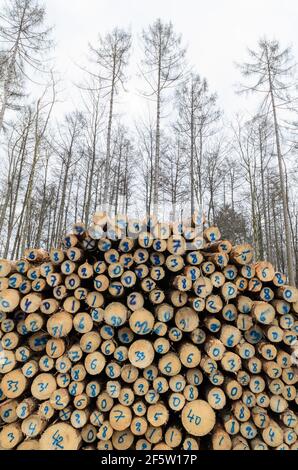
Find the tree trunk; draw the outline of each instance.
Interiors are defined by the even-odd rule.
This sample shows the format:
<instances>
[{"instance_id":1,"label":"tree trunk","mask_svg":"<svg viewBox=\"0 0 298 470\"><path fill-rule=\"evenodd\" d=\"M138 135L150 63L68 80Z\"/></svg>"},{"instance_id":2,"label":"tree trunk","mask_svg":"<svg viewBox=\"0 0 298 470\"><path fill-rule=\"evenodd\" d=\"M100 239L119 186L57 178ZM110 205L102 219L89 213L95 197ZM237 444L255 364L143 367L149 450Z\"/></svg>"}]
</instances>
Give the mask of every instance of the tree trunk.
<instances>
[{"instance_id":1,"label":"tree trunk","mask_svg":"<svg viewBox=\"0 0 298 470\"><path fill-rule=\"evenodd\" d=\"M110 168L111 150L112 123L113 123L114 100L115 88L115 84L116 76L115 78L116 62L116 57L114 57L111 88L110 100L109 111L108 125L107 134L107 146L106 151L105 168L104 191L103 198L104 210L108 210L106 206L108 201L109 179Z\"/></svg>"},{"instance_id":2,"label":"tree trunk","mask_svg":"<svg viewBox=\"0 0 298 470\"><path fill-rule=\"evenodd\" d=\"M190 164L190 179L191 201L191 216L193 216L195 209L194 188L194 141L195 137L194 132L194 95L193 84L192 82L191 99L191 120L190 124L191 128L191 135Z\"/></svg>"},{"instance_id":3,"label":"tree trunk","mask_svg":"<svg viewBox=\"0 0 298 470\"><path fill-rule=\"evenodd\" d=\"M3 88L3 96L2 103L0 109L0 133L2 129L4 121L5 112L7 108L8 101L10 92L10 86L13 80L14 71L16 59L19 47L23 25L25 17L25 14L27 6L27 1L24 6L16 40L12 50L12 54L7 70L7 75L4 81Z\"/></svg>"},{"instance_id":4,"label":"tree trunk","mask_svg":"<svg viewBox=\"0 0 298 470\"><path fill-rule=\"evenodd\" d=\"M157 96L156 119L156 130L155 153L154 173L153 192L153 210L155 214L158 214L159 202L159 173L160 173L159 169L160 163L160 128L161 106L161 41L159 44L158 73L157 88Z\"/></svg>"},{"instance_id":5,"label":"tree trunk","mask_svg":"<svg viewBox=\"0 0 298 470\"><path fill-rule=\"evenodd\" d=\"M273 114L274 128L276 145L278 161L279 175L280 185L282 198L282 202L284 223L286 246L286 253L287 265L289 282L292 286L295 283L294 266L292 249L292 245L290 224L288 212L288 202L283 167L283 159L281 150L280 137L280 133L275 102L275 97L273 91L273 86L270 66L269 63L268 51L266 50L267 61L271 103Z\"/></svg>"}]
</instances>

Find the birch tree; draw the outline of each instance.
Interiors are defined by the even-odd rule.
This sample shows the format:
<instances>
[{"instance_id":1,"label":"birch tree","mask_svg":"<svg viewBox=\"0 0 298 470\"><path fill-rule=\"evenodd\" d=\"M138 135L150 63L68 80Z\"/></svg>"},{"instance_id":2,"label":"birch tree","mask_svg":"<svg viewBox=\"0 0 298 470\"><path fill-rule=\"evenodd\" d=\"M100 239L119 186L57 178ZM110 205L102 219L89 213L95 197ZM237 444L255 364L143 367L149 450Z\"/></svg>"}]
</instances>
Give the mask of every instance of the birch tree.
<instances>
[{"instance_id":1,"label":"birch tree","mask_svg":"<svg viewBox=\"0 0 298 470\"><path fill-rule=\"evenodd\" d=\"M91 80L87 81L84 85L80 87L82 90L82 97L84 108L84 115L86 123L86 152L87 168L84 168L85 174L85 185L83 211L82 218L87 225L89 224L91 212L96 209L98 202L98 190L102 191L103 188L98 188L97 175L98 171L97 171L102 162L102 134L104 130L104 106L102 102L101 89L101 80L91 76Z\"/></svg>"}]
</instances>

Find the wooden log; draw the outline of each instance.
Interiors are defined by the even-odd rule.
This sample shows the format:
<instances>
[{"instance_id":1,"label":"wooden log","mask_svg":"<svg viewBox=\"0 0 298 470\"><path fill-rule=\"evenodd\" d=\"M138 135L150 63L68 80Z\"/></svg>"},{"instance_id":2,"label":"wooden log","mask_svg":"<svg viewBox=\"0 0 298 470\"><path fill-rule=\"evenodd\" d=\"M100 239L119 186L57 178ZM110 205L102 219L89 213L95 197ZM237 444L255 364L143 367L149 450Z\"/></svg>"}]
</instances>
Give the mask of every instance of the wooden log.
<instances>
[{"instance_id":1,"label":"wooden log","mask_svg":"<svg viewBox=\"0 0 298 470\"><path fill-rule=\"evenodd\" d=\"M172 255L167 256L166 261L166 267L172 272L178 272L182 270L185 264L184 265L184 260L182 256L174 254Z\"/></svg>"},{"instance_id":2,"label":"wooden log","mask_svg":"<svg viewBox=\"0 0 298 470\"><path fill-rule=\"evenodd\" d=\"M206 435L214 428L216 419L214 411L208 403L202 400L193 400L195 401L186 404L182 411L181 419L183 426L188 433L194 436L202 436Z\"/></svg>"},{"instance_id":3,"label":"wooden log","mask_svg":"<svg viewBox=\"0 0 298 470\"><path fill-rule=\"evenodd\" d=\"M35 438L41 434L45 428L46 426L46 420L41 418L38 414L31 414L33 415L29 416L23 420L21 427L21 429L24 435L29 438Z\"/></svg>"},{"instance_id":4,"label":"wooden log","mask_svg":"<svg viewBox=\"0 0 298 470\"><path fill-rule=\"evenodd\" d=\"M109 417L109 421L112 428L117 431L123 431L129 427L131 423L132 417L131 409L129 407L121 405L115 405L110 412Z\"/></svg>"},{"instance_id":5,"label":"wooden log","mask_svg":"<svg viewBox=\"0 0 298 470\"><path fill-rule=\"evenodd\" d=\"M152 345L149 341L145 340L136 340L130 347L128 353L128 357L132 365L138 368L143 369L147 367L152 363L154 356L154 349Z\"/></svg>"},{"instance_id":6,"label":"wooden log","mask_svg":"<svg viewBox=\"0 0 298 470\"><path fill-rule=\"evenodd\" d=\"M0 292L6 290L10 287L9 284L9 278L3 277L4 278L0 278Z\"/></svg>"},{"instance_id":7,"label":"wooden log","mask_svg":"<svg viewBox=\"0 0 298 470\"><path fill-rule=\"evenodd\" d=\"M210 278L211 282L214 287L219 288L223 286L225 282L225 277L223 273L216 271L215 272L211 274Z\"/></svg>"},{"instance_id":8,"label":"wooden log","mask_svg":"<svg viewBox=\"0 0 298 470\"><path fill-rule=\"evenodd\" d=\"M214 243L220 240L221 239L221 235L220 230L216 227L208 227L208 228L204 230L204 238L208 241L212 243Z\"/></svg>"},{"instance_id":9,"label":"wooden log","mask_svg":"<svg viewBox=\"0 0 298 470\"><path fill-rule=\"evenodd\" d=\"M220 241L214 242L207 245L205 249L206 251L217 252L222 252L228 254L230 253L232 249L232 245L230 241L228 240L222 240Z\"/></svg>"},{"instance_id":10,"label":"wooden log","mask_svg":"<svg viewBox=\"0 0 298 470\"><path fill-rule=\"evenodd\" d=\"M167 353L159 360L158 364L158 368L161 372L163 375L173 377L171 376L175 376L179 374L181 369L181 362L177 355L173 353Z\"/></svg>"},{"instance_id":11,"label":"wooden log","mask_svg":"<svg viewBox=\"0 0 298 470\"><path fill-rule=\"evenodd\" d=\"M215 264L210 261L202 263L201 268L203 275L207 275L208 276L215 272L216 268Z\"/></svg>"},{"instance_id":12,"label":"wooden log","mask_svg":"<svg viewBox=\"0 0 298 470\"><path fill-rule=\"evenodd\" d=\"M228 264L229 260L229 256L225 253L221 252L222 253L215 253L211 255L208 255L208 260L218 268L220 269L224 269Z\"/></svg>"},{"instance_id":13,"label":"wooden log","mask_svg":"<svg viewBox=\"0 0 298 470\"><path fill-rule=\"evenodd\" d=\"M241 384L236 380L230 379L229 378L225 380L224 386L225 392L227 396L230 400L239 400L243 395L243 389Z\"/></svg>"},{"instance_id":14,"label":"wooden log","mask_svg":"<svg viewBox=\"0 0 298 470\"><path fill-rule=\"evenodd\" d=\"M249 280L248 289L249 291L254 293L259 292L262 290L262 282L257 278L255 277Z\"/></svg>"},{"instance_id":15,"label":"wooden log","mask_svg":"<svg viewBox=\"0 0 298 470\"><path fill-rule=\"evenodd\" d=\"M212 387L207 390L206 397L207 401L211 407L215 410L220 410L224 408L226 404L226 397L224 392L221 388L217 387Z\"/></svg>"},{"instance_id":16,"label":"wooden log","mask_svg":"<svg viewBox=\"0 0 298 470\"><path fill-rule=\"evenodd\" d=\"M134 402L135 398L135 396L133 390L130 389L132 388L125 387L121 389L120 394L118 399L120 404L124 405L122 406L127 406L131 407ZM131 381L128 382L131 383Z\"/></svg>"},{"instance_id":17,"label":"wooden log","mask_svg":"<svg viewBox=\"0 0 298 470\"><path fill-rule=\"evenodd\" d=\"M182 446L184 450L193 451L199 450L200 442L198 438L195 438L187 435L183 442Z\"/></svg>"},{"instance_id":18,"label":"wooden log","mask_svg":"<svg viewBox=\"0 0 298 470\"><path fill-rule=\"evenodd\" d=\"M27 387L28 383L28 379L25 377L20 369L16 369L7 373L2 377L1 384L1 388L4 394L7 398L12 399L20 397L23 393Z\"/></svg>"},{"instance_id":19,"label":"wooden log","mask_svg":"<svg viewBox=\"0 0 298 470\"><path fill-rule=\"evenodd\" d=\"M26 328L28 332L30 332L34 333L41 330L44 324L44 317L41 315L37 313L31 313L25 318L24 323Z\"/></svg>"},{"instance_id":20,"label":"wooden log","mask_svg":"<svg viewBox=\"0 0 298 470\"><path fill-rule=\"evenodd\" d=\"M298 402L296 388L298 378L293 359L298 333L298 290L286 284L286 278L265 261L252 264L253 252L249 245L231 246L230 242L220 240L220 233L213 227L205 231L204 237L188 222L178 224L176 233L153 218L144 223L130 223L126 217L109 218L102 213L88 232L82 226L66 237L63 248L51 251L50 256L31 250L28 259L19 260L8 274L0 277L0 303L4 292L10 291L14 301L0 316L0 339L4 352L0 359L1 382L0 387L1 416L6 426L21 420L21 441L25 437L31 441L51 428L51 419L67 425L81 436L78 448L91 449L195 449L199 447L199 436L212 432L209 441L213 449L294 449L297 442L296 406ZM203 393L208 413L198 412L199 390ZM205 419L213 415L210 409L218 412L210 431L206 431ZM124 233L129 226L136 236L129 238ZM91 239L104 232L111 238ZM174 412L180 422L174 423L171 417ZM128 417L125 426L120 423ZM12 448L23 446L19 443Z\"/></svg>"},{"instance_id":21,"label":"wooden log","mask_svg":"<svg viewBox=\"0 0 298 470\"><path fill-rule=\"evenodd\" d=\"M241 244L243 245L238 245L234 247L230 253L230 258L235 262L240 265L248 265L250 264L252 260L254 255L252 247L248 244Z\"/></svg>"},{"instance_id":22,"label":"wooden log","mask_svg":"<svg viewBox=\"0 0 298 470\"><path fill-rule=\"evenodd\" d=\"M171 291L170 291L168 296L171 303L174 307L181 307L187 304L188 298L187 294L184 292L182 292L175 290Z\"/></svg>"},{"instance_id":23,"label":"wooden log","mask_svg":"<svg viewBox=\"0 0 298 470\"><path fill-rule=\"evenodd\" d=\"M91 279L89 278L93 277L93 266L87 262L85 262L85 263L79 266L77 271L78 275L81 279Z\"/></svg>"},{"instance_id":24,"label":"wooden log","mask_svg":"<svg viewBox=\"0 0 298 470\"><path fill-rule=\"evenodd\" d=\"M166 354L170 349L170 343L168 339L164 338L160 338L156 339L153 345L155 350L158 354Z\"/></svg>"},{"instance_id":25,"label":"wooden log","mask_svg":"<svg viewBox=\"0 0 298 470\"><path fill-rule=\"evenodd\" d=\"M272 323L275 317L275 309L269 304L268 303L259 301L261 302L254 302L252 309L252 314L255 319L260 323L263 324L268 325Z\"/></svg>"},{"instance_id":26,"label":"wooden log","mask_svg":"<svg viewBox=\"0 0 298 470\"><path fill-rule=\"evenodd\" d=\"M227 451L232 449L232 441L229 435L224 429L219 426L217 426L214 430L212 434L212 449L215 450L223 450Z\"/></svg>"},{"instance_id":27,"label":"wooden log","mask_svg":"<svg viewBox=\"0 0 298 470\"><path fill-rule=\"evenodd\" d=\"M270 447L275 448L282 444L283 440L283 434L282 430L277 424L277 423L272 420L267 428L265 428L262 432L262 437L265 443Z\"/></svg>"},{"instance_id":28,"label":"wooden log","mask_svg":"<svg viewBox=\"0 0 298 470\"><path fill-rule=\"evenodd\" d=\"M186 258L187 263L193 266L197 266L201 264L203 262L204 258L201 252L199 251L192 251L194 252L187 253Z\"/></svg>"},{"instance_id":29,"label":"wooden log","mask_svg":"<svg viewBox=\"0 0 298 470\"><path fill-rule=\"evenodd\" d=\"M43 263L39 266L40 276L44 278L45 278L50 274L54 273L55 269L55 266L50 262L46 262L44 263ZM28 263L28 267L25 268L26 270L27 273L29 269L29 265Z\"/></svg>"},{"instance_id":30,"label":"wooden log","mask_svg":"<svg viewBox=\"0 0 298 470\"><path fill-rule=\"evenodd\" d=\"M97 351L87 355L84 362L85 368L88 373L89 374L93 376L96 375L100 374L100 373L104 368L106 364L106 360L104 355Z\"/></svg>"},{"instance_id":31,"label":"wooden log","mask_svg":"<svg viewBox=\"0 0 298 470\"><path fill-rule=\"evenodd\" d=\"M206 298L212 293L213 287L213 286L210 279L206 277L201 277L194 283L193 288L194 291L197 296L201 298Z\"/></svg>"},{"instance_id":32,"label":"wooden log","mask_svg":"<svg viewBox=\"0 0 298 470\"><path fill-rule=\"evenodd\" d=\"M40 444L40 450L78 450L81 444L82 438L81 433L70 425L62 422L59 422L48 427L42 435L39 442Z\"/></svg>"},{"instance_id":33,"label":"wooden log","mask_svg":"<svg viewBox=\"0 0 298 470\"><path fill-rule=\"evenodd\" d=\"M145 435L146 439L150 444L154 444L158 443L162 440L163 432L163 428L150 425L147 430L146 434Z\"/></svg>"},{"instance_id":34,"label":"wooden log","mask_svg":"<svg viewBox=\"0 0 298 470\"><path fill-rule=\"evenodd\" d=\"M1 405L0 412L0 417L2 422L8 424L14 423L18 420L18 416L17 412L18 402L17 400L9 400Z\"/></svg>"},{"instance_id":35,"label":"wooden log","mask_svg":"<svg viewBox=\"0 0 298 470\"><path fill-rule=\"evenodd\" d=\"M136 283L137 279L136 274L132 271L127 271L123 273L121 277L121 283L124 287L125 288L132 288ZM155 287L155 284L153 280L153 284ZM149 280L150 280L150 278L146 278ZM147 282L149 281L145 280L147 284ZM142 286L143 288L143 283ZM152 291L152 288L151 289Z\"/></svg>"},{"instance_id":36,"label":"wooden log","mask_svg":"<svg viewBox=\"0 0 298 470\"><path fill-rule=\"evenodd\" d=\"M149 406L147 412L147 417L148 421L151 425L155 427L159 427L165 425L167 422L169 418L169 412L166 406L162 403L160 403Z\"/></svg>"},{"instance_id":37,"label":"wooden log","mask_svg":"<svg viewBox=\"0 0 298 470\"><path fill-rule=\"evenodd\" d=\"M89 227L87 232L89 237L94 240L99 240L103 237L104 233L103 227L101 225L97 224L93 224L90 226Z\"/></svg>"},{"instance_id":38,"label":"wooden log","mask_svg":"<svg viewBox=\"0 0 298 470\"><path fill-rule=\"evenodd\" d=\"M17 362L16 355L13 351L5 350L1 352L0 361L0 368L1 374L5 374L12 371L15 367Z\"/></svg>"},{"instance_id":39,"label":"wooden log","mask_svg":"<svg viewBox=\"0 0 298 470\"><path fill-rule=\"evenodd\" d=\"M50 260L53 265L58 265L62 264L65 258L65 255L63 250L61 249L54 249L50 251L49 256Z\"/></svg>"},{"instance_id":40,"label":"wooden log","mask_svg":"<svg viewBox=\"0 0 298 470\"><path fill-rule=\"evenodd\" d=\"M35 439L30 439L28 440L23 442L19 444L16 450L25 451L34 451L39 450L40 446L39 445L39 441Z\"/></svg>"},{"instance_id":41,"label":"wooden log","mask_svg":"<svg viewBox=\"0 0 298 470\"><path fill-rule=\"evenodd\" d=\"M179 351L179 358L183 366L187 368L194 368L198 366L201 360L201 354L198 348L194 345L190 343L186 343L181 346L181 347Z\"/></svg>"},{"instance_id":42,"label":"wooden log","mask_svg":"<svg viewBox=\"0 0 298 470\"><path fill-rule=\"evenodd\" d=\"M107 324L116 327L118 327L124 324L127 320L128 312L127 313L127 308L122 304L118 302L115 302L110 304L105 308L104 313L104 319Z\"/></svg>"},{"instance_id":43,"label":"wooden log","mask_svg":"<svg viewBox=\"0 0 298 470\"><path fill-rule=\"evenodd\" d=\"M56 339L50 339L47 341L46 348L46 352L48 356L54 359L56 359L63 355L65 351L65 347L66 347L64 340L60 338Z\"/></svg>"},{"instance_id":44,"label":"wooden log","mask_svg":"<svg viewBox=\"0 0 298 470\"><path fill-rule=\"evenodd\" d=\"M272 264L268 262L263 261L263 262L256 263L255 266L256 275L260 281L264 282L268 282L273 281L273 280L275 276L275 270Z\"/></svg>"},{"instance_id":45,"label":"wooden log","mask_svg":"<svg viewBox=\"0 0 298 470\"><path fill-rule=\"evenodd\" d=\"M112 440L112 444L115 450L121 451L126 450L131 448L134 441L134 436L132 432L126 430L124 431L117 431L113 433Z\"/></svg>"},{"instance_id":46,"label":"wooden log","mask_svg":"<svg viewBox=\"0 0 298 470\"><path fill-rule=\"evenodd\" d=\"M21 425L18 423L14 423L10 424L4 425L0 433L0 445L2 449L7 450L11 450L15 448L23 439L23 434L21 430Z\"/></svg>"},{"instance_id":47,"label":"wooden log","mask_svg":"<svg viewBox=\"0 0 298 470\"><path fill-rule=\"evenodd\" d=\"M7 351L15 350L19 344L20 340L20 335L16 332L12 331L5 334L3 334L1 341L2 344Z\"/></svg>"},{"instance_id":48,"label":"wooden log","mask_svg":"<svg viewBox=\"0 0 298 470\"><path fill-rule=\"evenodd\" d=\"M181 276L176 276L173 281L173 286L180 291L183 292L191 290L192 286L192 281L189 277L180 275Z\"/></svg>"},{"instance_id":49,"label":"wooden log","mask_svg":"<svg viewBox=\"0 0 298 470\"><path fill-rule=\"evenodd\" d=\"M8 313L12 312L17 308L20 303L21 299L21 297L18 291L11 289L6 289L0 292L0 308L4 313Z\"/></svg>"},{"instance_id":50,"label":"wooden log","mask_svg":"<svg viewBox=\"0 0 298 470\"><path fill-rule=\"evenodd\" d=\"M178 309L175 316L175 323L176 325L181 331L186 332L191 332L198 328L199 324L199 318L197 312L192 309L188 307L183 307L179 309Z\"/></svg>"},{"instance_id":51,"label":"wooden log","mask_svg":"<svg viewBox=\"0 0 298 470\"><path fill-rule=\"evenodd\" d=\"M248 286L248 280L243 277L237 276L236 281L235 279L235 284L237 288L240 292L243 292L247 290Z\"/></svg>"},{"instance_id":52,"label":"wooden log","mask_svg":"<svg viewBox=\"0 0 298 470\"><path fill-rule=\"evenodd\" d=\"M184 274L193 282L195 282L200 276L201 278L201 271L199 267L195 266L186 266L184 269Z\"/></svg>"},{"instance_id":53,"label":"wooden log","mask_svg":"<svg viewBox=\"0 0 298 470\"><path fill-rule=\"evenodd\" d=\"M238 434L240 429L240 425L239 423L231 413L227 412L225 413L223 413L223 422L225 430L229 435L234 436Z\"/></svg>"},{"instance_id":54,"label":"wooden log","mask_svg":"<svg viewBox=\"0 0 298 470\"><path fill-rule=\"evenodd\" d=\"M32 360L30 361L25 363L23 367L22 368L22 372L25 377L29 379L33 377L37 374L39 370L39 366L37 361Z\"/></svg>"},{"instance_id":55,"label":"wooden log","mask_svg":"<svg viewBox=\"0 0 298 470\"><path fill-rule=\"evenodd\" d=\"M205 351L210 358L216 360L214 361L218 361L221 360L224 354L226 349L223 343L219 340L215 338L211 337L209 337L204 343L204 347Z\"/></svg>"},{"instance_id":56,"label":"wooden log","mask_svg":"<svg viewBox=\"0 0 298 470\"><path fill-rule=\"evenodd\" d=\"M146 249L150 248L153 244L153 235L149 232L144 232L146 231L142 232L141 232L138 237L138 245L142 248Z\"/></svg>"},{"instance_id":57,"label":"wooden log","mask_svg":"<svg viewBox=\"0 0 298 470\"><path fill-rule=\"evenodd\" d=\"M280 287L279 287L277 291L277 295L280 299L281 298L287 302L292 303L296 303L298 300L298 290L297 288L285 285Z\"/></svg>"},{"instance_id":58,"label":"wooden log","mask_svg":"<svg viewBox=\"0 0 298 470\"><path fill-rule=\"evenodd\" d=\"M213 333L217 333L221 328L221 323L219 319L213 316L209 316L211 317L206 317L204 320L204 324L207 329L211 332Z\"/></svg>"},{"instance_id":59,"label":"wooden log","mask_svg":"<svg viewBox=\"0 0 298 470\"><path fill-rule=\"evenodd\" d=\"M232 352L225 352L221 361L221 365L224 370L228 372L232 372L234 373L240 370L242 364L241 359L238 355Z\"/></svg>"},{"instance_id":60,"label":"wooden log","mask_svg":"<svg viewBox=\"0 0 298 470\"><path fill-rule=\"evenodd\" d=\"M226 347L231 348L235 348L240 342L242 338L241 331L240 333L239 329L231 325L224 325L221 329L220 340Z\"/></svg>"},{"instance_id":61,"label":"wooden log","mask_svg":"<svg viewBox=\"0 0 298 470\"><path fill-rule=\"evenodd\" d=\"M48 400L53 392L57 389L57 384L55 378L49 373L43 373L38 375L34 378L34 379L31 385L31 392L33 397L40 401Z\"/></svg>"}]
</instances>

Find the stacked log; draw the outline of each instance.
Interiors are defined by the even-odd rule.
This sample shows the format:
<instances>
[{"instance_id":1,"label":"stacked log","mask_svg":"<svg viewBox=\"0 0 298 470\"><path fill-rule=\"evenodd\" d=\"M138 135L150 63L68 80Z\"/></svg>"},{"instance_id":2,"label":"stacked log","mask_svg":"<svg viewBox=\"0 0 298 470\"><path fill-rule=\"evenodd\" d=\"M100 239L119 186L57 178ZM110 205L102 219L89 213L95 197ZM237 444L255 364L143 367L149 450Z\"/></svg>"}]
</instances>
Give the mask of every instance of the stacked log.
<instances>
[{"instance_id":1,"label":"stacked log","mask_svg":"<svg viewBox=\"0 0 298 470\"><path fill-rule=\"evenodd\" d=\"M47 252L37 249L27 249L22 259L16 261L0 260L0 334L2 349L0 353L0 447L11 450L59 450L80 449L195 450L202 449L225 450L298 450L297 380L296 353L298 326L298 289L287 284L286 277L266 261L253 262L253 248L247 244L235 246L222 238L218 227L209 227L199 234L194 223L175 225L159 223L153 217L142 222L118 216L111 221L104 212L94 215L92 226L87 229L80 223L74 225L72 232L65 237L60 248Z\"/></svg>"}]
</instances>

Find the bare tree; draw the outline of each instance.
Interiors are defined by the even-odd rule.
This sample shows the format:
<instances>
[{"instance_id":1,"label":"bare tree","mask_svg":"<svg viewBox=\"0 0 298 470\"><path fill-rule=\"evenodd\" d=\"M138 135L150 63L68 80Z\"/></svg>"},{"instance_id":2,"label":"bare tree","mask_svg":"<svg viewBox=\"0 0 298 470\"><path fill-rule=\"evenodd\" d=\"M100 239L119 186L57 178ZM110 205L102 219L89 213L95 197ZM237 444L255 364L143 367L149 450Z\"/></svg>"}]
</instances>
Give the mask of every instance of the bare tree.
<instances>
[{"instance_id":1,"label":"bare tree","mask_svg":"<svg viewBox=\"0 0 298 470\"><path fill-rule=\"evenodd\" d=\"M82 139L83 132L85 129L86 122L82 113L78 111L74 111L73 113L66 115L64 125L60 132L60 143L54 148L59 160L59 173L61 176L61 180L59 186L58 200L55 209L55 235L53 238L57 244L66 229L68 217L67 208L69 199L72 189L72 185L76 166L84 155L84 151Z\"/></svg>"},{"instance_id":2,"label":"bare tree","mask_svg":"<svg viewBox=\"0 0 298 470\"><path fill-rule=\"evenodd\" d=\"M290 95L291 84L290 79L293 73L294 67L291 56L291 49L287 48L282 50L278 41L274 40L270 41L265 39L259 41L258 50L248 50L251 62L246 62L241 66L241 70L244 77L254 79L253 84L242 85L242 91L248 91L256 93L262 93L264 97L262 104L262 109L265 115L271 115L274 127L274 133L278 163L279 175L279 181L281 192L285 233L287 266L289 280L293 285L295 281L294 270L294 258L292 248L292 237L290 224L288 202L284 166L284 156L282 148L282 129L281 122L279 118L281 109L286 107L290 110L290 106L293 101Z\"/></svg>"},{"instance_id":3,"label":"bare tree","mask_svg":"<svg viewBox=\"0 0 298 470\"><path fill-rule=\"evenodd\" d=\"M41 70L44 61L45 51L49 49L51 43L49 39L49 35L50 29L44 26L45 18L45 8L39 5L38 0L11 0L5 7L0 17L1 22L0 31L0 39L2 46L0 57L1 77L0 114L0 130L2 129L6 110L18 108L15 99L20 97L22 90L22 81L29 76L31 71Z\"/></svg>"},{"instance_id":4,"label":"bare tree","mask_svg":"<svg viewBox=\"0 0 298 470\"><path fill-rule=\"evenodd\" d=\"M185 150L185 143L180 133L175 126L172 130L173 137L168 135L166 139L164 137L163 156L163 161L161 167L161 177L163 190L171 205L171 212L172 220L177 220L177 218L183 211L187 216L186 204L189 200L188 180L187 176L188 170L188 159Z\"/></svg>"},{"instance_id":5,"label":"bare tree","mask_svg":"<svg viewBox=\"0 0 298 470\"><path fill-rule=\"evenodd\" d=\"M95 46L90 45L91 58L96 64L97 68L96 72L89 72L94 76L101 80L103 97L108 100L108 107L106 145L104 183L103 202L105 206L108 201L109 193L109 178L111 159L112 131L114 116L115 118L115 97L124 86L125 82L125 70L128 64L129 54L131 46L131 37L130 33L122 29L116 28L104 37L99 36L98 44Z\"/></svg>"},{"instance_id":6,"label":"bare tree","mask_svg":"<svg viewBox=\"0 0 298 470\"><path fill-rule=\"evenodd\" d=\"M182 76L184 59L186 50L180 46L182 41L181 35L177 35L174 31L172 23L164 23L158 18L147 30L143 30L142 37L142 41L144 49L144 58L142 64L142 74L148 86L150 91L143 94L150 98L154 97L156 104L156 120L155 153L154 169L153 188L153 200L154 210L158 210L159 198L160 149L162 106L165 98L164 92L175 84Z\"/></svg>"},{"instance_id":7,"label":"bare tree","mask_svg":"<svg viewBox=\"0 0 298 470\"><path fill-rule=\"evenodd\" d=\"M87 168L84 168L85 174L85 185L83 211L82 218L87 226L90 220L91 210L96 208L98 201L98 190L103 189L98 187L96 175L96 170L102 162L102 140L101 136L104 129L104 106L102 98L101 79L97 77L90 76L81 87L82 93L82 98L84 109L84 115L86 124L85 128L86 140L86 158L82 161L87 164Z\"/></svg>"},{"instance_id":8,"label":"bare tree","mask_svg":"<svg viewBox=\"0 0 298 470\"><path fill-rule=\"evenodd\" d=\"M210 149L206 153L206 163L205 180L204 185L208 193L208 209L207 218L209 225L214 224L216 215L216 198L221 184L223 173L223 166L224 150L221 142L217 142L215 141Z\"/></svg>"},{"instance_id":9,"label":"bare tree","mask_svg":"<svg viewBox=\"0 0 298 470\"><path fill-rule=\"evenodd\" d=\"M198 192L200 205L202 202L203 196L202 185L202 176L203 156L204 148L209 137L213 135L214 131L213 125L217 122L220 116L220 112L216 106L217 95L209 93L208 84L206 79L202 79L198 74L192 74L190 78L177 90L176 96L179 109L179 117L178 128L187 138L186 149L189 155L189 179L191 207L191 213L194 213L196 195ZM199 177L196 179L196 172ZM197 173L195 170L196 165Z\"/></svg>"},{"instance_id":10,"label":"bare tree","mask_svg":"<svg viewBox=\"0 0 298 470\"><path fill-rule=\"evenodd\" d=\"M19 235L18 248L23 252L26 246L30 246L31 237L30 236L30 224L32 213L33 196L34 186L36 180L38 165L42 155L42 150L44 141L49 124L51 116L56 100L56 92L55 83L53 79L52 84L46 87L41 97L37 101L34 114L33 133L32 159L30 163L30 169L25 196L24 197L22 210L20 216L19 231L22 231Z\"/></svg>"},{"instance_id":11,"label":"bare tree","mask_svg":"<svg viewBox=\"0 0 298 470\"><path fill-rule=\"evenodd\" d=\"M154 155L155 139L154 124L150 119L148 123L142 121L137 124L136 128L137 134L138 148L137 155L138 153L138 158L141 163L140 181L143 189L141 192L144 199L145 210L147 215L151 214L153 194L154 164Z\"/></svg>"}]
</instances>

